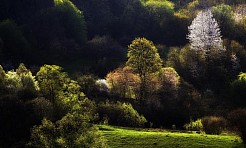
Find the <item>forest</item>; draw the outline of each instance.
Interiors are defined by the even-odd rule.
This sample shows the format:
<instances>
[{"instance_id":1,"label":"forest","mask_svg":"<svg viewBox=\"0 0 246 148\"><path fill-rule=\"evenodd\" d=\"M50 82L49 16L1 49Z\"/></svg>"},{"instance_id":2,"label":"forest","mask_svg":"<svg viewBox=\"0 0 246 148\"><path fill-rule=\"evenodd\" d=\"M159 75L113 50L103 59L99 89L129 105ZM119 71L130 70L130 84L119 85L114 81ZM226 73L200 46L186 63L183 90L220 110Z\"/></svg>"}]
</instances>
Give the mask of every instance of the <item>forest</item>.
<instances>
[{"instance_id":1,"label":"forest","mask_svg":"<svg viewBox=\"0 0 246 148\"><path fill-rule=\"evenodd\" d=\"M104 135L101 129L113 130L117 127L148 129L166 129L182 131L194 131L198 133L219 135L226 132L240 137L245 146L246 138L246 0L24 0L20 1L12 0L0 0L0 148L19 147L69 147L110 147L109 140ZM106 128L102 125L112 126Z\"/></svg>"}]
</instances>

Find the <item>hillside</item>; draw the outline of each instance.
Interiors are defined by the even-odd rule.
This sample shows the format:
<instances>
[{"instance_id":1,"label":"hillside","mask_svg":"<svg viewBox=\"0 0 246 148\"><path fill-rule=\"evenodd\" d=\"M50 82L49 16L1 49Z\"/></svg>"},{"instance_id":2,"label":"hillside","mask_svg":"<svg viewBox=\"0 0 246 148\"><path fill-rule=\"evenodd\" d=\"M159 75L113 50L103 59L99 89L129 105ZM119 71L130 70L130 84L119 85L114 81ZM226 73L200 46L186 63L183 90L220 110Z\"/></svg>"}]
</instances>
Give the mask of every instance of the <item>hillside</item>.
<instances>
[{"instance_id":1,"label":"hillside","mask_svg":"<svg viewBox=\"0 0 246 148\"><path fill-rule=\"evenodd\" d=\"M242 147L246 142L246 6L245 0L20 0L0 0L0 148L23 147L96 147L103 148L107 147L107 140L110 147L233 147ZM158 131L159 128L172 129L187 132ZM222 135L226 131L236 132L236 136ZM191 134L190 131L199 131L205 134ZM96 127L102 123L110 126L99 126L100 130ZM136 128L142 129L137 132Z\"/></svg>"}]
</instances>

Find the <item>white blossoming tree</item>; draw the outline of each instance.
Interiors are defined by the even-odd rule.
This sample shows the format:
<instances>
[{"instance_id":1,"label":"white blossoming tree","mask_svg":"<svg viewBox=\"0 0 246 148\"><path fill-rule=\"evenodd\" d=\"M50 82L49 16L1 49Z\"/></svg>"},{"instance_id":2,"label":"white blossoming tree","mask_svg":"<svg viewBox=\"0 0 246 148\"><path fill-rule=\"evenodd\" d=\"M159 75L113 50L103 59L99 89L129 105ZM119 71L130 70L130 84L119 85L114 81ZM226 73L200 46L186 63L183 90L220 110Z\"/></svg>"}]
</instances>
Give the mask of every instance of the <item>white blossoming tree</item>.
<instances>
[{"instance_id":1,"label":"white blossoming tree","mask_svg":"<svg viewBox=\"0 0 246 148\"><path fill-rule=\"evenodd\" d=\"M215 91L219 91L220 88L224 87L226 80L226 74L227 70L225 65L226 61L228 55L224 46L223 45L223 40L222 40L220 28L217 21L214 18L212 13L210 9L205 9L198 13L196 17L188 28L189 29L189 33L187 36L190 42L190 46L189 51L187 49L186 52L190 54L188 58L190 61L188 67L187 67L192 77L192 81L193 81L197 88L204 90L209 89Z\"/></svg>"},{"instance_id":2,"label":"white blossoming tree","mask_svg":"<svg viewBox=\"0 0 246 148\"><path fill-rule=\"evenodd\" d=\"M188 27L189 31L189 34L187 35L187 39L189 39L191 49L202 55L206 58L209 56L211 56L212 53L215 53L220 54L220 53L225 51L225 49L223 46L223 42L221 38L221 34L219 26L217 22L213 17L212 13L210 9L206 9L198 13L196 18L192 21L192 24Z\"/></svg>"}]
</instances>

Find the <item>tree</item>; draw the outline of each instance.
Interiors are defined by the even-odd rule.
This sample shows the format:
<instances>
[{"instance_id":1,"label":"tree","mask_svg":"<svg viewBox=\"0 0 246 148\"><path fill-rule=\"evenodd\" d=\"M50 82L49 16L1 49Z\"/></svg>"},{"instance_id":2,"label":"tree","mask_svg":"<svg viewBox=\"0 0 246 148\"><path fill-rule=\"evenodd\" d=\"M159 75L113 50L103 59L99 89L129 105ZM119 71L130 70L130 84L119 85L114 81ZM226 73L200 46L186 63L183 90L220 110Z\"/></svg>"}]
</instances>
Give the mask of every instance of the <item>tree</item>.
<instances>
[{"instance_id":1,"label":"tree","mask_svg":"<svg viewBox=\"0 0 246 148\"><path fill-rule=\"evenodd\" d=\"M110 7L112 2L110 3L109 4L109 0L88 0L83 1L77 0L71 0L79 9L84 11L84 13L88 30L88 37L91 38L95 36L96 35L110 34L110 33L113 28L111 27L110 27L113 22L114 24L114 20L113 20L115 16L112 15Z\"/></svg>"},{"instance_id":2,"label":"tree","mask_svg":"<svg viewBox=\"0 0 246 148\"><path fill-rule=\"evenodd\" d=\"M200 54L206 58L212 55L212 53L216 53L214 54L218 55L226 49L223 47L223 43L221 38L219 25L218 25L217 21L213 18L213 15L210 9L206 9L208 10L203 10L197 14L196 18L192 21L192 24L188 27L189 31L189 33L187 37L189 39L191 48L193 50Z\"/></svg>"},{"instance_id":3,"label":"tree","mask_svg":"<svg viewBox=\"0 0 246 148\"><path fill-rule=\"evenodd\" d=\"M43 147L66 147L70 148L75 147L83 147L87 148L92 147L103 148L107 147L105 139L101 135L96 127L89 123L89 119L85 116L77 113L69 113L60 120L55 123L52 122L46 119L43 120L41 125L37 126L34 126L31 131L31 138L29 144L28 142L28 147L32 147L36 148Z\"/></svg>"},{"instance_id":4,"label":"tree","mask_svg":"<svg viewBox=\"0 0 246 148\"><path fill-rule=\"evenodd\" d=\"M161 69L161 70L157 72L158 80L159 81L161 85L161 89L162 89L161 91L165 93L163 94L167 94L171 95L168 97L173 97L177 95L177 92L179 88L180 82L180 77L177 72L176 72L174 68L168 67L164 68Z\"/></svg>"},{"instance_id":5,"label":"tree","mask_svg":"<svg viewBox=\"0 0 246 148\"><path fill-rule=\"evenodd\" d=\"M19 61L28 60L29 57L30 45L26 38L25 37L20 27L12 20L5 20L1 22L0 23L0 36L2 44L0 48L1 48L1 54L3 55L4 59L9 61L19 63Z\"/></svg>"},{"instance_id":6,"label":"tree","mask_svg":"<svg viewBox=\"0 0 246 148\"><path fill-rule=\"evenodd\" d=\"M124 98L135 98L137 97L137 93L139 89L140 80L139 76L133 73L129 67L125 67L121 68L121 67L107 74L106 78L107 82L109 85L110 90L112 94L116 94Z\"/></svg>"},{"instance_id":7,"label":"tree","mask_svg":"<svg viewBox=\"0 0 246 148\"><path fill-rule=\"evenodd\" d=\"M87 42L86 27L83 12L78 9L70 0L54 0L55 6L55 8L58 12L58 16L65 30L66 36L69 38L73 38L79 45L83 45Z\"/></svg>"},{"instance_id":8,"label":"tree","mask_svg":"<svg viewBox=\"0 0 246 148\"><path fill-rule=\"evenodd\" d=\"M196 87L201 87L198 89L211 89L214 91L218 91L225 87L225 83L227 80L227 71L225 67L226 55L226 49L224 48L222 39L220 34L220 30L219 26L217 22L213 17L213 15L210 9L206 9L198 13L196 18L192 22L192 24L188 27L189 33L187 36L190 42L190 50L188 54L190 61L191 65L190 72L193 77L191 81L195 82Z\"/></svg>"},{"instance_id":9,"label":"tree","mask_svg":"<svg viewBox=\"0 0 246 148\"><path fill-rule=\"evenodd\" d=\"M150 74L159 70L160 68L161 70L162 62L162 61L158 53L157 49L154 45L152 41L150 41L145 38L136 38L136 39L132 41L132 42L128 47L128 55L127 53L128 60L126 64L130 67L132 68L132 70L138 74L139 74L139 76L141 81L140 88L140 99L146 99L147 91L147 80Z\"/></svg>"},{"instance_id":10,"label":"tree","mask_svg":"<svg viewBox=\"0 0 246 148\"><path fill-rule=\"evenodd\" d=\"M38 81L40 86L40 90L42 94L54 104L56 98L58 93L58 91L62 90L62 89L64 82L64 81L67 76L68 75L64 72L62 72L62 68L56 65L45 65L43 66L42 66L36 75Z\"/></svg>"},{"instance_id":11,"label":"tree","mask_svg":"<svg viewBox=\"0 0 246 148\"><path fill-rule=\"evenodd\" d=\"M172 37L173 33L168 32L173 28L170 28L174 26L175 25L171 23L173 17L174 9L174 5L172 2L165 0L145 0L147 1L143 4L146 10L144 10L148 13L144 16L147 17L148 17L149 22L148 20L145 24L148 31L144 31L148 33L147 35L153 39L153 40L164 43L170 45L170 42L172 42L174 38ZM162 34L165 34L165 36L162 36ZM161 39L160 37L161 35Z\"/></svg>"},{"instance_id":12,"label":"tree","mask_svg":"<svg viewBox=\"0 0 246 148\"><path fill-rule=\"evenodd\" d=\"M149 101L154 98L154 96L158 95L162 102L169 100L171 100L177 98L180 82L180 77L173 67L166 67L164 68L162 68L158 71L152 74L151 73L150 80L147 85L150 94L148 95L153 95L153 96L149 98Z\"/></svg>"},{"instance_id":13,"label":"tree","mask_svg":"<svg viewBox=\"0 0 246 148\"><path fill-rule=\"evenodd\" d=\"M221 31L223 36L228 38L232 38L234 37L233 35L235 34L233 30L235 26L235 22L233 16L234 18L234 14L232 9L231 6L223 4L220 5L212 7L212 12L214 16L214 17L218 22L219 26L221 27Z\"/></svg>"},{"instance_id":14,"label":"tree","mask_svg":"<svg viewBox=\"0 0 246 148\"><path fill-rule=\"evenodd\" d=\"M77 77L77 81L80 86L82 92L83 92L90 98L95 97L97 92L97 88L96 81L98 78L95 76L91 74L87 74L85 75L81 75Z\"/></svg>"},{"instance_id":15,"label":"tree","mask_svg":"<svg viewBox=\"0 0 246 148\"><path fill-rule=\"evenodd\" d=\"M30 70L25 67L24 64L20 64L20 65L16 71L12 70L7 72L4 79L5 87L6 91L3 93L10 95L17 95L19 99L23 100L25 101L30 100L36 97L38 92L39 88L38 84L35 78L32 74Z\"/></svg>"},{"instance_id":16,"label":"tree","mask_svg":"<svg viewBox=\"0 0 246 148\"><path fill-rule=\"evenodd\" d=\"M228 116L230 123L235 127L236 127L239 132L241 132L241 135L240 135L244 143L246 144L246 108L241 108L234 110L229 113Z\"/></svg>"},{"instance_id":17,"label":"tree","mask_svg":"<svg viewBox=\"0 0 246 148\"><path fill-rule=\"evenodd\" d=\"M31 27L29 33L32 38L31 40L33 44L33 49L35 49L37 53L32 55L32 61L34 61L41 64L46 63L55 63L60 62L65 60L67 61L80 57L81 49L83 49L87 41L87 34L85 21L84 17L83 12L78 9L71 1L67 0L51 0L54 1L54 6L44 9L31 18L29 26Z\"/></svg>"},{"instance_id":18,"label":"tree","mask_svg":"<svg viewBox=\"0 0 246 148\"><path fill-rule=\"evenodd\" d=\"M89 41L88 41L86 53L85 51L82 56L87 60L90 61L90 68L93 69L93 73L96 73L98 76L103 77L110 71L114 69L124 62L126 57L126 49L121 46L115 39L109 36L104 36L96 36Z\"/></svg>"},{"instance_id":19,"label":"tree","mask_svg":"<svg viewBox=\"0 0 246 148\"><path fill-rule=\"evenodd\" d=\"M65 114L69 111L77 110L78 106L80 106L80 102L79 101L84 99L86 98L83 92L80 91L80 87L76 81L70 79L67 74L66 72L62 72L62 68L56 65L45 65L40 68L40 69L36 76L40 86L40 90L44 97L46 97L52 104L55 111L56 112L54 114L55 118L59 118Z\"/></svg>"},{"instance_id":20,"label":"tree","mask_svg":"<svg viewBox=\"0 0 246 148\"><path fill-rule=\"evenodd\" d=\"M245 101L246 95L245 91L246 89L246 73L241 73L237 76L239 77L231 83L231 89L232 97L231 95L233 103L237 105L242 106L242 107L246 105L246 99Z\"/></svg>"}]
</instances>

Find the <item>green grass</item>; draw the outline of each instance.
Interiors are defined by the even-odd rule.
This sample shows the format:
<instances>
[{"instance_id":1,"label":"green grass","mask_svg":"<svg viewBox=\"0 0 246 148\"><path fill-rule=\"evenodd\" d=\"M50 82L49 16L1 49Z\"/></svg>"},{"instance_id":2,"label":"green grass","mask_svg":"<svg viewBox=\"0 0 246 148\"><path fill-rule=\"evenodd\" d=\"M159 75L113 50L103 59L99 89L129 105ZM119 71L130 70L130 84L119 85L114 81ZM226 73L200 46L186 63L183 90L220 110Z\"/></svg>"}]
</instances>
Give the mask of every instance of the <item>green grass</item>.
<instances>
[{"instance_id":1,"label":"green grass","mask_svg":"<svg viewBox=\"0 0 246 148\"><path fill-rule=\"evenodd\" d=\"M107 140L108 144L110 148L166 148L202 148L206 147L207 148L244 148L242 141L239 136L225 135L211 135L191 133L172 132L168 131L161 130L133 129L119 127L115 127L102 125L98 125L100 130Z\"/></svg>"}]
</instances>

